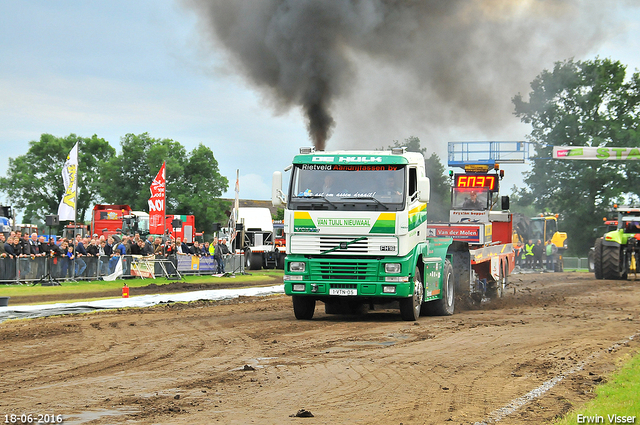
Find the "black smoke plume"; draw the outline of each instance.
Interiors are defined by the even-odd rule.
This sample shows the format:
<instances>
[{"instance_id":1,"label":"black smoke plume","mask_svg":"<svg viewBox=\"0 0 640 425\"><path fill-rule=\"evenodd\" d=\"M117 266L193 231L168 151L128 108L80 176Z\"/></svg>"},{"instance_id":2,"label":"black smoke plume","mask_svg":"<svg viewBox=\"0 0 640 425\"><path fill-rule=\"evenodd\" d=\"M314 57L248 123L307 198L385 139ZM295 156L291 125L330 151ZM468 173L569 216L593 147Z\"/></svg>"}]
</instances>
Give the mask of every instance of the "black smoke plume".
<instances>
[{"instance_id":1,"label":"black smoke plume","mask_svg":"<svg viewBox=\"0 0 640 425\"><path fill-rule=\"evenodd\" d=\"M399 69L398 78L410 76L411 92L424 94L424 102L406 107L424 110L424 121L442 124L443 110L457 122L469 121L482 127L499 125L505 114L513 119L503 105L545 67L550 68L554 62L585 53L597 45L608 25L606 18L616 3L610 0L295 0L182 0L200 16L203 30L215 47L225 51L232 66L266 94L276 110L284 111L296 106L301 108L306 117L309 134L317 149L323 150L336 124L332 111L337 100L349 94L357 81L359 62L364 60ZM377 107L378 114L370 120L381 120L398 112ZM371 106L354 103L353 108ZM383 106L387 99L377 99Z\"/></svg>"}]
</instances>

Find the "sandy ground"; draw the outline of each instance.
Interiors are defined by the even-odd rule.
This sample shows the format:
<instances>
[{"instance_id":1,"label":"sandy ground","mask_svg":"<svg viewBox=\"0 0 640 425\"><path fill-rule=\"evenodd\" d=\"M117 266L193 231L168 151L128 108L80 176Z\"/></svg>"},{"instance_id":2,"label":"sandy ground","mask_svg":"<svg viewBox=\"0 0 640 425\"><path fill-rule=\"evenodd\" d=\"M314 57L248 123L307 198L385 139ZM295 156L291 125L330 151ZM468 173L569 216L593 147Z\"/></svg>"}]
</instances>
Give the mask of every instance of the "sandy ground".
<instances>
[{"instance_id":1,"label":"sandy ground","mask_svg":"<svg viewBox=\"0 0 640 425\"><path fill-rule=\"evenodd\" d=\"M320 302L313 321L297 321L293 316L290 298L284 295L219 302L199 302L89 314L4 322L0 326L2 377L1 381L0 414L34 415L63 414L65 424L117 424L121 423L168 424L472 424L476 423L531 424L551 423L554 419L593 396L592 391L622 361L640 349L640 281L596 281L590 273L512 275L509 293L501 300L446 317L422 317L416 322L403 322L395 310L374 311L361 316L326 315ZM303 410L314 417L296 417Z\"/></svg>"}]
</instances>

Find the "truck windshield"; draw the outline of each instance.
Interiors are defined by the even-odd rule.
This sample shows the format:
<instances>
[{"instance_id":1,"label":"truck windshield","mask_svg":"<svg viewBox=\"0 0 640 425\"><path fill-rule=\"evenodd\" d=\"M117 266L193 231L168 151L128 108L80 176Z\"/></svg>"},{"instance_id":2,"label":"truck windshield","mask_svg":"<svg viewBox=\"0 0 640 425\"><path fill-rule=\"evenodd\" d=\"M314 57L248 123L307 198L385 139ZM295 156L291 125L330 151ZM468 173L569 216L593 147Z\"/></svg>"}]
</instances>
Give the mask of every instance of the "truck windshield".
<instances>
[{"instance_id":1,"label":"truck windshield","mask_svg":"<svg viewBox=\"0 0 640 425\"><path fill-rule=\"evenodd\" d=\"M543 241L544 233L544 219L532 219L531 224L531 228L530 237L535 243L538 239L539 240Z\"/></svg>"},{"instance_id":2,"label":"truck windshield","mask_svg":"<svg viewBox=\"0 0 640 425\"><path fill-rule=\"evenodd\" d=\"M452 205L454 209L475 210L484 210L488 209L488 202L490 198L488 190L480 188L453 188L453 196Z\"/></svg>"},{"instance_id":3,"label":"truck windshield","mask_svg":"<svg viewBox=\"0 0 640 425\"><path fill-rule=\"evenodd\" d=\"M139 217L131 215L124 218L122 228L122 234L131 234L138 233L142 235L149 235L149 217Z\"/></svg>"},{"instance_id":4,"label":"truck windshield","mask_svg":"<svg viewBox=\"0 0 640 425\"><path fill-rule=\"evenodd\" d=\"M403 209L406 189L405 167L396 165L358 165L304 164L294 166L290 188L289 207L294 210L328 209L363 210L387 210L398 211Z\"/></svg>"}]
</instances>

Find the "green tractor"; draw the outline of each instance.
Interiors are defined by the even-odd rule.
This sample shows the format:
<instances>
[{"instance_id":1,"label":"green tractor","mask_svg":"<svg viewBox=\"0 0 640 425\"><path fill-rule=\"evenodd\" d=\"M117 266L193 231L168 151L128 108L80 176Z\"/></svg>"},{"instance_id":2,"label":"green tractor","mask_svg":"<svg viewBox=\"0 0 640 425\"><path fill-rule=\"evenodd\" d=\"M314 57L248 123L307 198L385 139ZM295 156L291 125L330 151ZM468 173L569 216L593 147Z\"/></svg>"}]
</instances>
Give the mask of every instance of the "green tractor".
<instances>
[{"instance_id":1,"label":"green tractor","mask_svg":"<svg viewBox=\"0 0 640 425\"><path fill-rule=\"evenodd\" d=\"M626 279L629 274L636 274L639 260L640 262L640 208L634 207L620 207L615 209L618 212L617 229L607 233L601 238L596 239L594 249L594 274L597 279Z\"/></svg>"}]
</instances>

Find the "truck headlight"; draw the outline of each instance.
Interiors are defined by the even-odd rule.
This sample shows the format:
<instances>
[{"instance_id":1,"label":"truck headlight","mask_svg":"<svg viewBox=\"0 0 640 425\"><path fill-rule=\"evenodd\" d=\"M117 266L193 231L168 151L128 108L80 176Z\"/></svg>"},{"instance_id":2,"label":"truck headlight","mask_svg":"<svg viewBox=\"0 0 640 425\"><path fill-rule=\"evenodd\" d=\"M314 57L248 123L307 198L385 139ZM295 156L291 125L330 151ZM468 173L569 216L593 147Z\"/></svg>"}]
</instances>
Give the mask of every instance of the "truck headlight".
<instances>
[{"instance_id":1,"label":"truck headlight","mask_svg":"<svg viewBox=\"0 0 640 425\"><path fill-rule=\"evenodd\" d=\"M290 262L289 265L289 271L294 272L305 272L306 267L306 263L304 262Z\"/></svg>"},{"instance_id":2,"label":"truck headlight","mask_svg":"<svg viewBox=\"0 0 640 425\"><path fill-rule=\"evenodd\" d=\"M383 288L383 293L395 293L396 291L396 287L391 285L383 285L382 290Z\"/></svg>"},{"instance_id":3,"label":"truck headlight","mask_svg":"<svg viewBox=\"0 0 640 425\"><path fill-rule=\"evenodd\" d=\"M401 271L401 264L399 263L386 263L385 266L385 272L388 273L400 273Z\"/></svg>"},{"instance_id":4,"label":"truck headlight","mask_svg":"<svg viewBox=\"0 0 640 425\"><path fill-rule=\"evenodd\" d=\"M293 284L292 286L292 290L301 292L305 291L305 284Z\"/></svg>"}]
</instances>

